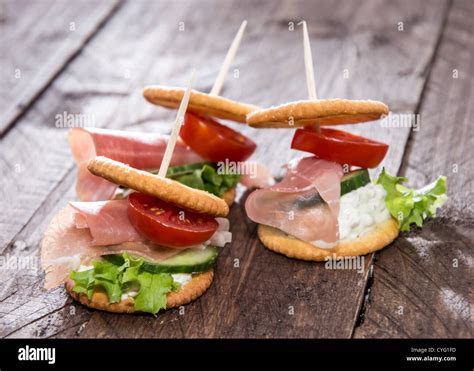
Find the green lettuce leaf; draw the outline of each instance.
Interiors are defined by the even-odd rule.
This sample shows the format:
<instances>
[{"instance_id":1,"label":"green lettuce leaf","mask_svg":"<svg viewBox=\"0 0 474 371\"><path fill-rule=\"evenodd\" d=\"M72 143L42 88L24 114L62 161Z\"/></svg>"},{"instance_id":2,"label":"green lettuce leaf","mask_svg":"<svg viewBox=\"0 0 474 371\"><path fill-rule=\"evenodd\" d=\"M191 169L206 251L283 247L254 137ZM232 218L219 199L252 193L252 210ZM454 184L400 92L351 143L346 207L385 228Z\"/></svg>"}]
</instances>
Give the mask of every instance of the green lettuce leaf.
<instances>
[{"instance_id":1,"label":"green lettuce leaf","mask_svg":"<svg viewBox=\"0 0 474 371\"><path fill-rule=\"evenodd\" d=\"M220 197L228 190L235 187L240 180L240 175L227 172L223 174L217 172L215 163L210 162L202 162L192 164L170 167L167 172L167 177L171 179L175 180L192 188L203 190ZM126 198L130 192L130 188L119 187L120 192L117 196L120 198ZM157 171L150 171L154 174L157 174Z\"/></svg>"},{"instance_id":2,"label":"green lettuce leaf","mask_svg":"<svg viewBox=\"0 0 474 371\"><path fill-rule=\"evenodd\" d=\"M167 273L154 274L143 271L137 275L137 279L140 285L140 290L138 294L134 299L135 303L135 309L141 311L155 314L161 309L166 307L167 295L172 290L176 291L180 288L179 284L175 283L171 275Z\"/></svg>"},{"instance_id":3,"label":"green lettuce leaf","mask_svg":"<svg viewBox=\"0 0 474 371\"><path fill-rule=\"evenodd\" d=\"M82 293L87 295L89 299L91 299L94 287L94 282L93 269L89 269L91 270L81 271L82 272L72 271L70 274L70 279L74 281L73 291L78 293Z\"/></svg>"},{"instance_id":4,"label":"green lettuce leaf","mask_svg":"<svg viewBox=\"0 0 474 371\"><path fill-rule=\"evenodd\" d=\"M143 262L143 259L138 258L132 258L126 253L125 252L122 256L124 257L125 264L127 267L122 277L122 284L124 285L130 283L132 283L138 280L137 277L140 272L140 269Z\"/></svg>"},{"instance_id":5,"label":"green lettuce leaf","mask_svg":"<svg viewBox=\"0 0 474 371\"><path fill-rule=\"evenodd\" d=\"M413 223L414 224L421 227L425 219L436 216L436 210L444 204L448 198L446 194L446 176L440 176L432 183L418 190L409 188L403 185L408 179L401 177L392 176L386 173L384 168L375 183L382 185L387 193L385 200L386 206L393 217L398 220L401 231L408 231Z\"/></svg>"},{"instance_id":6,"label":"green lettuce leaf","mask_svg":"<svg viewBox=\"0 0 474 371\"><path fill-rule=\"evenodd\" d=\"M73 291L86 294L90 300L95 288L100 287L106 291L110 303L119 302L124 291L128 288L135 286L138 293L134 300L135 310L151 313L155 315L161 309L166 307L167 294L171 291L178 291L180 288L180 284L174 281L171 274L165 273L154 274L140 270L144 260L143 259L130 256L129 254L125 253L118 259L107 259L97 260L92 262L93 268L81 272L73 271L70 274L70 279L74 281Z\"/></svg>"},{"instance_id":7,"label":"green lettuce leaf","mask_svg":"<svg viewBox=\"0 0 474 371\"><path fill-rule=\"evenodd\" d=\"M240 175L236 174L230 174L226 173L222 174L218 173L212 163L204 163L199 166L189 165L190 169L189 171L182 170L185 167L179 167L180 171L176 171L175 169L171 168L167 175L168 177L188 186L197 189L204 190L215 195L220 196L230 189L236 186L240 179Z\"/></svg>"}]
</instances>

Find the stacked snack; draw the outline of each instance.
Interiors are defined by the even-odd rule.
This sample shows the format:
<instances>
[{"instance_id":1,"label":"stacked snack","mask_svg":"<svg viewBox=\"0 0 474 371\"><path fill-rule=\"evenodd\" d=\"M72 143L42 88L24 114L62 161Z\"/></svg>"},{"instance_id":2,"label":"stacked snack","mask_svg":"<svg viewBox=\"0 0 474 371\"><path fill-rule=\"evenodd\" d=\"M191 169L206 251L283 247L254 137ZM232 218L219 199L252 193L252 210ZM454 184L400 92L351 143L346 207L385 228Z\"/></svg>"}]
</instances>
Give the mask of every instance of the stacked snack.
<instances>
[{"instance_id":1,"label":"stacked snack","mask_svg":"<svg viewBox=\"0 0 474 371\"><path fill-rule=\"evenodd\" d=\"M53 218L45 234L42 246L42 262L46 272L46 288L53 288L65 282L67 291L77 300L90 307L113 312L147 312L155 314L161 309L176 307L190 302L204 293L212 282L214 265L218 255L218 247L222 247L231 240L228 221L224 219L229 209L223 200L209 193L191 188L177 182L142 171L103 157L96 157L89 162L89 171L117 184L123 185L135 190L126 200L114 200L99 202L71 202Z\"/></svg>"},{"instance_id":2,"label":"stacked snack","mask_svg":"<svg viewBox=\"0 0 474 371\"><path fill-rule=\"evenodd\" d=\"M218 248L231 241L228 219L223 218L229 213L229 207L224 200L208 192L191 188L179 182L165 177L174 151L181 122L188 103L191 89L190 84L184 96L169 140L161 160L158 175L131 167L121 162L102 156L95 157L88 161L87 170L92 174L117 186L122 186L132 190L126 199L89 202L71 202L55 216L48 226L43 239L41 252L42 266L46 273L45 286L50 289L63 283L73 298L90 307L108 311L129 313L138 311L156 314L159 310L178 306L190 302L204 293L212 282L214 265L218 255Z\"/></svg>"},{"instance_id":3,"label":"stacked snack","mask_svg":"<svg viewBox=\"0 0 474 371\"><path fill-rule=\"evenodd\" d=\"M235 101L219 96L224 79L235 55L246 25L246 21L244 21L231 45L219 74L209 94L192 90L188 107L180 134L182 141L207 162L195 164L175 169L170 175L178 174L176 179L192 187L207 190L231 202L235 195L234 187L240 178L238 174L230 174L226 173L224 164L242 162L248 159L256 149L256 143L242 134L218 122L215 118L224 119L242 123L246 123L246 115L259 108L255 106ZM172 109L177 108L184 93L184 88L180 88L161 86L149 86L144 89L143 95L150 103ZM271 182L263 168L256 179L251 180L247 178L242 181L247 186L264 186ZM221 181L217 178L221 175L228 176ZM209 182L213 179L217 179L216 183ZM234 178L229 178L230 175L234 175ZM181 172L185 172L183 177ZM224 192L227 187L228 191Z\"/></svg>"},{"instance_id":4,"label":"stacked snack","mask_svg":"<svg viewBox=\"0 0 474 371\"><path fill-rule=\"evenodd\" d=\"M227 171L226 166L217 166L217 162L236 161L245 161L256 150L256 144L250 139L235 131L216 122L210 116L241 122L245 122L246 115L259 107L233 101L218 96L231 63L236 53L246 25L244 21L229 49L222 67L210 95L192 90L183 126L166 176L191 187L207 191L222 198L230 205L235 197L235 187L240 182L246 186L263 186L272 181L263 166L258 166L257 173L250 177L246 174L238 174ZM98 154L128 164L133 167L155 173L160 166L169 140L169 136L155 133L144 133L92 128L77 128L70 131L69 142L78 170L76 189L80 201L94 201L126 198L130 190L91 174L87 169L87 162ZM178 108L186 88L176 88L153 86L144 89L144 97L150 102L169 108Z\"/></svg>"},{"instance_id":5,"label":"stacked snack","mask_svg":"<svg viewBox=\"0 0 474 371\"><path fill-rule=\"evenodd\" d=\"M224 247L232 238L226 216L235 196L235 186L240 181L247 185L264 184L271 180L265 171L258 173L255 178L219 171L216 161L245 161L256 148L254 142L202 115L203 111L198 109L199 116L189 113L184 117L187 108L205 107L205 112L220 117L244 121L247 114L256 107L193 91L190 83L186 89L173 89L157 88L145 89L145 96L165 99L165 105L179 109L171 136L100 129L74 129L70 132L69 141L78 169L76 189L81 202L71 202L53 218L48 227L42 243L42 265L46 273L45 287L51 288L64 283L68 292L77 300L88 306L114 312L147 312L155 314L161 309L182 305L200 296L211 284L219 247ZM212 93L217 94L236 51L245 27L245 21L232 44ZM189 144L179 138L179 131ZM164 92L171 92L171 97Z\"/></svg>"},{"instance_id":6,"label":"stacked snack","mask_svg":"<svg viewBox=\"0 0 474 371\"><path fill-rule=\"evenodd\" d=\"M378 167L388 150L388 145L342 131L319 126L359 123L377 119L388 114L388 107L383 103L369 100L361 101L342 99L317 99L307 30L304 22L305 59L309 95L310 99L254 111L247 115L247 123L254 128L297 128L290 148L312 153L316 156L296 159L287 165L287 174L280 183L254 192L248 197L245 207L249 218L259 224L258 233L260 240L267 248L293 258L320 261L332 256L353 256L362 255L385 247L396 238L400 230L408 230L412 222L421 226L424 219L435 215L436 209L442 205L446 199L445 177L441 177L434 183L420 190L411 190L401 185L407 179L392 177L382 171L376 182L372 183L367 169Z\"/></svg>"}]
</instances>

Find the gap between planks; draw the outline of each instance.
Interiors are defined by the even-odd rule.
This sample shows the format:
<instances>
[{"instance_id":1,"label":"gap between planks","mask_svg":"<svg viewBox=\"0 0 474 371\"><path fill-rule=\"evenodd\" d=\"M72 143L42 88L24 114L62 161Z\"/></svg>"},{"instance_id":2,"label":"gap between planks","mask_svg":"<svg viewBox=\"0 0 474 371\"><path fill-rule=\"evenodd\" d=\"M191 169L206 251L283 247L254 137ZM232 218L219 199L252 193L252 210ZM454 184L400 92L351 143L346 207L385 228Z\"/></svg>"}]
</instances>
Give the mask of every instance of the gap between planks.
<instances>
[{"instance_id":1,"label":"gap between planks","mask_svg":"<svg viewBox=\"0 0 474 371\"><path fill-rule=\"evenodd\" d=\"M365 296L360 296L363 298ZM254 251L256 251L255 248ZM371 258L372 260L372 255ZM69 170L70 172L70 169ZM255 247L255 246L254 245L254 247Z\"/></svg>"},{"instance_id":2,"label":"gap between planks","mask_svg":"<svg viewBox=\"0 0 474 371\"><path fill-rule=\"evenodd\" d=\"M420 112L423 104L429 80L431 76L432 69L439 52L443 37L446 31L449 14L452 8L453 0L449 0L444 11L442 25L438 34L435 46L427 68L427 73L423 85L420 96L415 109L415 113ZM368 304L370 300L371 290L375 277L375 270L376 254L382 253L383 250L371 254L368 271L372 271L372 277L367 277L364 293L360 304L356 322L351 334L351 338L354 338L355 330L364 323L365 313ZM406 169L411 151L410 148L410 144L413 139L413 130L410 130L405 144L404 151L397 174L398 176L403 175Z\"/></svg>"}]
</instances>

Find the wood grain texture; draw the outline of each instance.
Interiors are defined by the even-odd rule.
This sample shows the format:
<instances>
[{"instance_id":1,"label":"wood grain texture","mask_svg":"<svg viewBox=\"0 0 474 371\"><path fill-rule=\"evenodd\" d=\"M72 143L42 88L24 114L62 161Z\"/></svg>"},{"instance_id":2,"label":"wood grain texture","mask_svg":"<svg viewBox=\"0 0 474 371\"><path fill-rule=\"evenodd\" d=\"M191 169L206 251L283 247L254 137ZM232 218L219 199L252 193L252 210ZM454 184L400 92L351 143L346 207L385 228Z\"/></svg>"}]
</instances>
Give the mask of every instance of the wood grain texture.
<instances>
[{"instance_id":1,"label":"wood grain texture","mask_svg":"<svg viewBox=\"0 0 474 371\"><path fill-rule=\"evenodd\" d=\"M473 178L474 160L469 154L474 146L474 138L472 126L473 112L472 102L474 97L474 67L472 63L474 46L474 33L471 20L474 16L474 5L471 1L456 0L451 7L447 23L428 82L420 112L421 118L421 130L412 134L400 174L409 178L412 186L421 186L430 182L439 174L447 175L449 200L437 219L428 222L423 228L406 234L395 242L393 247L377 254L374 272L374 279L364 321L355 333L355 337L427 337L440 338L473 336L472 317L473 287L474 199ZM459 78L453 78L454 70L458 70Z\"/></svg>"},{"instance_id":2,"label":"wood grain texture","mask_svg":"<svg viewBox=\"0 0 474 371\"><path fill-rule=\"evenodd\" d=\"M255 251L235 307L228 316L234 316L233 325L229 329L230 336L277 337L350 337L358 315L358 304L362 301L368 273L361 275L353 271L328 271L322 265L291 260L263 249L258 240L253 239L247 248ZM381 10L371 2L355 4L353 9L341 6L333 16L341 24L354 25L354 29L348 29L346 33L357 40L357 47L369 54L360 53L356 59L344 58L349 52L340 45L350 44L350 40L326 40L319 35L330 32L319 29L317 25L330 23L323 4L314 14L297 6L281 7L275 18L297 19L305 14L307 23L316 25L317 42L313 43L317 77L319 66L329 73L320 75L318 83L319 96L328 97L339 96L355 98L377 98L381 95L397 111L413 112L418 102L423 84L423 78L404 81L401 95L406 92L406 99L412 99L411 104L396 104L400 93L384 83L408 63L415 69L423 70L428 65L432 55L432 50L422 48L420 44L403 47L410 52L417 50L422 60L415 56L408 62L395 53L388 46L384 54L372 46L372 35L361 35L357 30L367 19L367 14L380 14ZM374 124L352 127L353 131L361 133L373 138L378 138L391 144L391 151L385 162L391 171L397 172L409 130L402 130L389 134L391 130L384 130ZM283 130L268 131L267 138L260 141L268 153L279 154L271 158L264 155L260 158L267 163L271 161L275 170L285 156L296 156L295 150L283 154L279 149L283 141L288 149L291 136ZM272 86L271 91L276 91L283 96L293 89L293 94L273 103L279 103L287 99L304 98L304 73L300 74L301 80L297 83L298 75L293 71L279 71L289 75L285 81L286 89ZM371 30L374 34L385 33L389 44L399 42L397 31L390 32L387 28L387 19L381 19L370 23ZM393 9L388 15L396 25L396 19L406 19L417 13L416 6L412 4L413 8L403 8L407 13L398 13ZM347 85L342 73L345 68L349 70L352 77ZM273 30L270 35L281 40L285 35ZM429 21L421 21L419 26L433 31L433 27L428 27ZM370 265L371 255L365 257L366 268ZM335 55L342 55L341 59L330 59ZM278 65L285 65L284 60L277 61ZM393 64L389 63L387 57L397 62ZM429 20L434 15L425 13ZM423 60L424 68L417 64ZM436 34L430 33L434 42ZM324 51L320 51L321 45L326 47ZM280 23L287 26L287 20ZM406 42L411 39L403 36ZM366 80L368 75L373 80ZM373 65L380 69L374 70Z\"/></svg>"},{"instance_id":3,"label":"wood grain texture","mask_svg":"<svg viewBox=\"0 0 474 371\"><path fill-rule=\"evenodd\" d=\"M268 2L233 1L181 2L132 1L124 4L2 139L0 151L2 181L1 202L13 205L0 216L0 234L4 256L38 255L38 244L47 222L74 194L75 171L66 140L67 130L55 127L55 116L64 112L92 114L97 126L168 132L175 112L148 105L141 96L142 86L150 84L184 85L192 67L198 68L197 90L209 91L228 46L242 20L247 18L249 26L222 94L227 97L265 106L305 97L302 40L299 28L292 32L288 30L288 22L306 19L310 28L319 95L323 97L370 98L383 100L398 112L415 112L445 17L446 1L439 1L426 8L422 1L406 1L396 3L387 1L375 2L290 1ZM291 260L265 250L256 239L255 226L245 217L242 200L231 209L231 219L234 242L223 251L217 267L214 283L203 297L184 308L184 315L175 310L162 313L157 317L116 315L89 310L69 301L61 288L48 292L42 289L42 272L0 271L0 336L167 337L348 337L352 334L363 298L372 256L365 257L365 272L325 270L323 265ZM260 144L254 159L264 162L278 175L281 164L300 154L289 149L291 131L259 130L230 124L254 138ZM398 172L410 129L388 130L375 123L348 129L390 143L391 151L385 162L391 172ZM405 24L404 32L396 31L400 20ZM179 32L179 22L184 22L185 32ZM344 69L349 70L349 78L344 78Z\"/></svg>"},{"instance_id":4,"label":"wood grain texture","mask_svg":"<svg viewBox=\"0 0 474 371\"><path fill-rule=\"evenodd\" d=\"M114 0L101 1L91 0L72 2L57 0L28 1L23 0L2 0L0 4L1 9L0 36L1 51L0 56L1 69L0 102L0 137L42 92L82 47L114 10L119 1Z\"/></svg>"}]
</instances>

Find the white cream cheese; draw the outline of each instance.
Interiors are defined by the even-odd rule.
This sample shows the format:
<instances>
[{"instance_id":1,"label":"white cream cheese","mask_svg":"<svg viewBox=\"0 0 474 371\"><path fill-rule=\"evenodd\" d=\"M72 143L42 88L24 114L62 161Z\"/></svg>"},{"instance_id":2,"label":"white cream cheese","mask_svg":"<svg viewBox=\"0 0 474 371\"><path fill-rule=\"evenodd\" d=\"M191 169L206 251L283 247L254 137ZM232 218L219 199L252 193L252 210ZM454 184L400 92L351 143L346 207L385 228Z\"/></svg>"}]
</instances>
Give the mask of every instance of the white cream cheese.
<instances>
[{"instance_id":1,"label":"white cream cheese","mask_svg":"<svg viewBox=\"0 0 474 371\"><path fill-rule=\"evenodd\" d=\"M356 239L372 228L376 224L388 220L391 216L385 204L386 190L380 185L370 183L364 186L342 196L340 200L340 208L338 217L340 241Z\"/></svg>"},{"instance_id":2,"label":"white cream cheese","mask_svg":"<svg viewBox=\"0 0 474 371\"><path fill-rule=\"evenodd\" d=\"M186 285L188 283L192 280L192 275L190 274L180 273L178 274L172 274L172 277L174 281L178 283L182 286Z\"/></svg>"},{"instance_id":3,"label":"white cream cheese","mask_svg":"<svg viewBox=\"0 0 474 371\"><path fill-rule=\"evenodd\" d=\"M330 249L336 246L338 242L339 241L335 242L332 243L321 240L317 240L308 242L316 247L324 249Z\"/></svg>"},{"instance_id":4,"label":"white cream cheese","mask_svg":"<svg viewBox=\"0 0 474 371\"><path fill-rule=\"evenodd\" d=\"M122 293L121 299L122 301L127 299L129 298L133 298L137 296L138 295L138 291L134 290L127 290Z\"/></svg>"},{"instance_id":5,"label":"white cream cheese","mask_svg":"<svg viewBox=\"0 0 474 371\"><path fill-rule=\"evenodd\" d=\"M228 243L232 242L232 234L229 230L230 223L228 219L224 218L215 218L218 223L218 228L215 232L210 239L198 245L189 246L188 249L198 249L203 250L209 245L217 247L224 247Z\"/></svg>"},{"instance_id":6,"label":"white cream cheese","mask_svg":"<svg viewBox=\"0 0 474 371\"><path fill-rule=\"evenodd\" d=\"M91 265L83 265L81 264L78 269L77 272L81 272L89 270L95 268Z\"/></svg>"},{"instance_id":7,"label":"white cream cheese","mask_svg":"<svg viewBox=\"0 0 474 371\"><path fill-rule=\"evenodd\" d=\"M209 241L205 241L212 245L218 247L224 247L228 242L229 244L232 240L232 233L229 231L230 227L230 223L228 219L224 218L215 218L219 225L218 228Z\"/></svg>"},{"instance_id":8,"label":"white cream cheese","mask_svg":"<svg viewBox=\"0 0 474 371\"><path fill-rule=\"evenodd\" d=\"M340 207L338 216L339 232L339 240L334 243L330 243L320 240L312 241L308 242L319 248L326 249L330 249L334 247L341 241L355 240L367 232L378 223L388 220L391 216L385 204L386 190L380 185L370 183L365 186L359 188L344 195L340 199Z\"/></svg>"}]
</instances>

